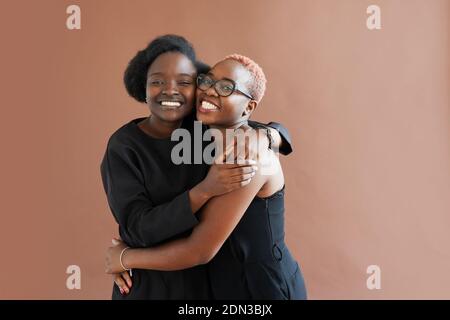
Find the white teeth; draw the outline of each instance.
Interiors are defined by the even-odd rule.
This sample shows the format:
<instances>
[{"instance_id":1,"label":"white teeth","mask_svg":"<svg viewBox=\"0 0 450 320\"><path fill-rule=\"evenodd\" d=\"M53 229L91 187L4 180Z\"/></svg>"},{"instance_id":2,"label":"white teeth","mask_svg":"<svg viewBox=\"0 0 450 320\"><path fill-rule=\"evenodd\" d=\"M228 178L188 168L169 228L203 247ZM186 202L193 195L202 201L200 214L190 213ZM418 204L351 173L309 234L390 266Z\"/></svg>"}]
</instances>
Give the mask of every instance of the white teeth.
<instances>
[{"instance_id":1,"label":"white teeth","mask_svg":"<svg viewBox=\"0 0 450 320\"><path fill-rule=\"evenodd\" d=\"M203 109L210 110L216 110L219 108L213 104L206 101L202 101L202 105L201 105Z\"/></svg>"},{"instance_id":2,"label":"white teeth","mask_svg":"<svg viewBox=\"0 0 450 320\"><path fill-rule=\"evenodd\" d=\"M160 103L162 106L177 107L181 106L181 103L180 102L168 101L163 101Z\"/></svg>"}]
</instances>

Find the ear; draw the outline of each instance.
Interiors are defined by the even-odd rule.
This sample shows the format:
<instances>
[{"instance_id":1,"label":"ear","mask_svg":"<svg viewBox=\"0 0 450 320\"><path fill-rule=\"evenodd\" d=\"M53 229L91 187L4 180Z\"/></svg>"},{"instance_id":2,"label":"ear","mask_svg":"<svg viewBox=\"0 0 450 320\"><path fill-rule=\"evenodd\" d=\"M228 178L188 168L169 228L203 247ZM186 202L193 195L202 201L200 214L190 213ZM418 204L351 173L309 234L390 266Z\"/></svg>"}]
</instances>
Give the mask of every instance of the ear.
<instances>
[{"instance_id":1,"label":"ear","mask_svg":"<svg viewBox=\"0 0 450 320\"><path fill-rule=\"evenodd\" d=\"M245 116L249 117L256 108L257 108L258 102L254 100L250 100L247 105L242 114L243 118Z\"/></svg>"}]
</instances>

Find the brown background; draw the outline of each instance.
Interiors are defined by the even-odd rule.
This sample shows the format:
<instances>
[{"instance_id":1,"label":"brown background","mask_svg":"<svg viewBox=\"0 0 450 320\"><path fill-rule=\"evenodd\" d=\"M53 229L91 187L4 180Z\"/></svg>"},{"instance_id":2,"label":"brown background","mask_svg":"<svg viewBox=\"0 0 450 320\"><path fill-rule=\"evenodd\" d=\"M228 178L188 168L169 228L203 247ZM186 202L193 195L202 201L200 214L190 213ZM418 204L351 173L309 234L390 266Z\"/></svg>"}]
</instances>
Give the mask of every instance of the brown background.
<instances>
[{"instance_id":1,"label":"brown background","mask_svg":"<svg viewBox=\"0 0 450 320\"><path fill-rule=\"evenodd\" d=\"M263 66L269 80L267 94L255 118L264 121L280 121L289 128L294 140L295 152L283 160L287 183L287 241L302 265L311 299L450 298L450 193L449 36L450 0L398 0L286 1L237 0L221 1L107 1L10 1L2 1L0 22L2 110L0 125L1 161L0 298L106 299L110 297L111 279L103 273L104 252L116 230L101 184L99 166L109 134L132 118L147 115L147 109L127 96L122 83L123 70L131 57L157 35L172 33L184 35L194 44L201 58L211 64L228 53L238 52L252 57ZM381 6L382 30L370 31L366 28L366 9L371 3ZM77 3L81 8L82 30L66 30L66 6ZM68 290L65 285L67 265L78 264L82 271L81 290ZM372 264L381 266L381 290L367 290L366 285L366 267Z\"/></svg>"}]
</instances>

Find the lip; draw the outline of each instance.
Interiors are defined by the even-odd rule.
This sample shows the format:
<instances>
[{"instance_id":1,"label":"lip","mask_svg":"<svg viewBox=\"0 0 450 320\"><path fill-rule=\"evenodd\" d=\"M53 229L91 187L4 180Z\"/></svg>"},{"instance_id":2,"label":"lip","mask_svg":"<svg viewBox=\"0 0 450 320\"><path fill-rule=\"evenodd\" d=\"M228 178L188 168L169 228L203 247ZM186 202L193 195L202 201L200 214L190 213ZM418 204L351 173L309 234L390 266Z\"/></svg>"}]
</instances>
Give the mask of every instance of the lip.
<instances>
[{"instance_id":1,"label":"lip","mask_svg":"<svg viewBox=\"0 0 450 320\"><path fill-rule=\"evenodd\" d=\"M175 110L179 109L184 105L182 104L179 106L161 106L159 107L163 110Z\"/></svg>"},{"instance_id":2,"label":"lip","mask_svg":"<svg viewBox=\"0 0 450 320\"><path fill-rule=\"evenodd\" d=\"M161 97L156 100L159 103L164 102L162 101L175 102L183 103L184 101L180 95L178 98L172 97L166 97L168 98L163 97L163 95L161 95Z\"/></svg>"},{"instance_id":3,"label":"lip","mask_svg":"<svg viewBox=\"0 0 450 320\"><path fill-rule=\"evenodd\" d=\"M199 100L199 103L197 107L197 110L202 113L218 112L221 109L219 105L211 100L203 97L202 96ZM203 101L205 101L212 104L218 108L218 109L215 110L205 109L201 106Z\"/></svg>"},{"instance_id":4,"label":"lip","mask_svg":"<svg viewBox=\"0 0 450 320\"><path fill-rule=\"evenodd\" d=\"M174 99L158 99L157 102L162 110L176 110L181 108L184 106L184 102L182 100ZM175 102L180 103L180 106L163 106L161 103L163 102Z\"/></svg>"}]
</instances>

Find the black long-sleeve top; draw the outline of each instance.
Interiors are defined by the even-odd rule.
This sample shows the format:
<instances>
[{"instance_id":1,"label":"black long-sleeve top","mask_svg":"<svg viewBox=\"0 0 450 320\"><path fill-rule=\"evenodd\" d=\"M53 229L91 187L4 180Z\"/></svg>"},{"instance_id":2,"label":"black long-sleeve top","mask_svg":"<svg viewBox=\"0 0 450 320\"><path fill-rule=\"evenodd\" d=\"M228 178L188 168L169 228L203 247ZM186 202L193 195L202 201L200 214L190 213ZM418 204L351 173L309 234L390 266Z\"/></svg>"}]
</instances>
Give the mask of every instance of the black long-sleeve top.
<instances>
[{"instance_id":1,"label":"black long-sleeve top","mask_svg":"<svg viewBox=\"0 0 450 320\"><path fill-rule=\"evenodd\" d=\"M144 119L140 118L131 121L120 128L111 136L101 165L101 172L103 184L112 213L119 226L119 233L124 242L133 247L148 247L183 236L187 236L198 221L191 209L188 193L190 189L204 179L208 171L209 166L205 164L174 164L171 158L172 148L180 142L169 139L157 139L150 136L140 129L138 123ZM121 295L116 285L113 290L113 299L209 299L211 295L205 266L198 266L193 268L177 271L133 270L133 286L129 294L125 296ZM292 151L289 134L284 127L276 123L268 124L279 131L284 141L281 153L287 154ZM193 134L194 122L193 116L188 116L183 122L182 127Z\"/></svg>"}]
</instances>

